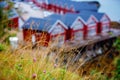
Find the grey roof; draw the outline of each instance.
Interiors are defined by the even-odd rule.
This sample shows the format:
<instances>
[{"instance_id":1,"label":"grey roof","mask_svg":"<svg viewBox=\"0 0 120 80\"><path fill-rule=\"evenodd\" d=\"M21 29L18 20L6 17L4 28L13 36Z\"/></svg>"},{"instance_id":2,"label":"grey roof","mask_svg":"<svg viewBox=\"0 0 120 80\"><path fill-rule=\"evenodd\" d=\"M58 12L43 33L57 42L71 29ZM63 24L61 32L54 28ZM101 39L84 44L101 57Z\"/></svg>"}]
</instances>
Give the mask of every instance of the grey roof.
<instances>
[{"instance_id":1,"label":"grey roof","mask_svg":"<svg viewBox=\"0 0 120 80\"><path fill-rule=\"evenodd\" d=\"M34 29L33 30L48 31L50 30L53 25L53 23L54 25L56 21L59 20L63 22L69 29L73 23L77 18L78 16L82 18L84 21L85 22L87 22L90 17L92 14L90 13L84 12L82 12L78 14L72 13L68 13L64 15L54 14L44 18L45 19L36 18L32 18L32 17L26 21L24 25L23 24L23 28L29 29L30 28Z\"/></svg>"},{"instance_id":2,"label":"grey roof","mask_svg":"<svg viewBox=\"0 0 120 80\"><path fill-rule=\"evenodd\" d=\"M79 14L71 13L67 13L63 15L54 14L47 17L45 19L49 21L54 20L60 20L69 28L70 28L74 21L79 17L80 17L85 21L83 22L87 22L91 15L92 14Z\"/></svg>"},{"instance_id":3,"label":"grey roof","mask_svg":"<svg viewBox=\"0 0 120 80\"><path fill-rule=\"evenodd\" d=\"M55 21L60 20L61 21L69 28L78 16L76 15L72 15L72 16L67 14L63 15L54 14L52 15L51 15L45 18L47 20L57 20Z\"/></svg>"},{"instance_id":4,"label":"grey roof","mask_svg":"<svg viewBox=\"0 0 120 80\"><path fill-rule=\"evenodd\" d=\"M37 30L42 31L44 28L46 21L42 19L38 18L34 18L32 17L28 19L24 24L22 28L27 29Z\"/></svg>"},{"instance_id":5,"label":"grey roof","mask_svg":"<svg viewBox=\"0 0 120 80\"><path fill-rule=\"evenodd\" d=\"M64 15L65 18L64 22L65 20L66 26L67 24L70 28L71 26L76 19L77 19L78 15L72 13L68 13Z\"/></svg>"},{"instance_id":6,"label":"grey roof","mask_svg":"<svg viewBox=\"0 0 120 80\"><path fill-rule=\"evenodd\" d=\"M59 5L64 7L66 5L69 9L72 5L76 11L87 10L97 11L98 10L97 6L93 4L89 4L88 2L78 2L67 0L48 0L48 4L54 4Z\"/></svg>"},{"instance_id":7,"label":"grey roof","mask_svg":"<svg viewBox=\"0 0 120 80\"><path fill-rule=\"evenodd\" d=\"M98 10L97 6L86 3L81 3L83 2L79 3L81 2L77 3L73 3L75 4L73 5L76 11L86 10L97 11Z\"/></svg>"},{"instance_id":8,"label":"grey roof","mask_svg":"<svg viewBox=\"0 0 120 80\"><path fill-rule=\"evenodd\" d=\"M0 7L4 8L8 6L8 3L5 1L0 1Z\"/></svg>"},{"instance_id":9,"label":"grey roof","mask_svg":"<svg viewBox=\"0 0 120 80\"><path fill-rule=\"evenodd\" d=\"M15 9L12 9L8 11L8 17L9 19L13 18L18 17L18 14Z\"/></svg>"},{"instance_id":10,"label":"grey roof","mask_svg":"<svg viewBox=\"0 0 120 80\"><path fill-rule=\"evenodd\" d=\"M68 14L64 14L71 17L76 17L74 18L80 17L86 22L87 22L91 15L89 14L81 14L77 13L79 14L75 13L66 13Z\"/></svg>"},{"instance_id":11,"label":"grey roof","mask_svg":"<svg viewBox=\"0 0 120 80\"><path fill-rule=\"evenodd\" d=\"M89 15L90 14L95 16L98 20L99 22L101 19L105 14L106 13L101 13L89 11L81 11L80 14L85 14Z\"/></svg>"},{"instance_id":12,"label":"grey roof","mask_svg":"<svg viewBox=\"0 0 120 80\"><path fill-rule=\"evenodd\" d=\"M42 31L47 31L48 32L56 21L55 19L50 20L38 18L34 18L32 17L28 19L24 24L22 28L27 29L37 30Z\"/></svg>"}]
</instances>

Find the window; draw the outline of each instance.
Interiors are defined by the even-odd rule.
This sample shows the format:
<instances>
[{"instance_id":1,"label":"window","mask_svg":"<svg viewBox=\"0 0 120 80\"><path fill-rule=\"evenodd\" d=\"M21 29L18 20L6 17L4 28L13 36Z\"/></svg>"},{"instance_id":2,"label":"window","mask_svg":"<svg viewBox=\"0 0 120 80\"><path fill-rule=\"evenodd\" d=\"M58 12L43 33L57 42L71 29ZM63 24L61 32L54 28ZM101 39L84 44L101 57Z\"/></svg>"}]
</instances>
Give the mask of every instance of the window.
<instances>
[{"instance_id":1,"label":"window","mask_svg":"<svg viewBox=\"0 0 120 80\"><path fill-rule=\"evenodd\" d=\"M75 32L74 35L74 39L77 40L83 39L83 31L77 31L79 32Z\"/></svg>"},{"instance_id":2,"label":"window","mask_svg":"<svg viewBox=\"0 0 120 80\"><path fill-rule=\"evenodd\" d=\"M52 33L53 35L57 34L64 33L64 29L59 25L58 25L53 29Z\"/></svg>"},{"instance_id":3,"label":"window","mask_svg":"<svg viewBox=\"0 0 120 80\"><path fill-rule=\"evenodd\" d=\"M58 35L60 36L52 37L52 43L55 43L56 45L60 45L64 43L64 35Z\"/></svg>"},{"instance_id":4,"label":"window","mask_svg":"<svg viewBox=\"0 0 120 80\"><path fill-rule=\"evenodd\" d=\"M109 25L108 24L104 24L102 27L102 32L106 32L109 31Z\"/></svg>"},{"instance_id":5,"label":"window","mask_svg":"<svg viewBox=\"0 0 120 80\"><path fill-rule=\"evenodd\" d=\"M90 17L88 24L89 26L90 24L89 28L91 25L95 25L95 21L91 18Z\"/></svg>"},{"instance_id":6,"label":"window","mask_svg":"<svg viewBox=\"0 0 120 80\"><path fill-rule=\"evenodd\" d=\"M88 36L91 36L96 35L96 28L89 28L88 31Z\"/></svg>"},{"instance_id":7,"label":"window","mask_svg":"<svg viewBox=\"0 0 120 80\"><path fill-rule=\"evenodd\" d=\"M79 21L78 21L76 22L75 23L73 29L76 30L83 28L83 24Z\"/></svg>"},{"instance_id":8,"label":"window","mask_svg":"<svg viewBox=\"0 0 120 80\"><path fill-rule=\"evenodd\" d=\"M101 21L104 22L109 22L109 20L104 14L104 16Z\"/></svg>"}]
</instances>

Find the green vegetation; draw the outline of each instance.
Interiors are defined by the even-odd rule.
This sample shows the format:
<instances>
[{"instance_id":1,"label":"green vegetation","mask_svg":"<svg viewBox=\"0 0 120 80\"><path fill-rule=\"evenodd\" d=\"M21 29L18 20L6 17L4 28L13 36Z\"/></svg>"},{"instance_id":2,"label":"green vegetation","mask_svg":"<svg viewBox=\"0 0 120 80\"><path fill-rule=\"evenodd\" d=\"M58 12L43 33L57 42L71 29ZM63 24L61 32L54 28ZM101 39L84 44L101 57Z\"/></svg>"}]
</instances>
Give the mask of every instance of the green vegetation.
<instances>
[{"instance_id":1,"label":"green vegetation","mask_svg":"<svg viewBox=\"0 0 120 80\"><path fill-rule=\"evenodd\" d=\"M44 48L34 49L32 50L28 48L29 49L24 48L27 47L28 46L22 47L14 51L11 51L10 48L8 48L0 53L0 80L36 80L90 80L88 79L95 80L119 80L120 76L119 74L120 72L120 61L118 56L117 61L114 65L114 60L108 60L107 56L103 55L97 58L99 61L96 63L95 61L94 63L90 61L89 63L84 66L84 70L83 68L77 70L72 71L73 69L62 66L61 65L60 63L55 63L55 56L52 56L52 59L49 55L49 58L48 55L51 51L52 50L48 47L49 48ZM86 74L82 71L87 71ZM60 51L59 49L57 53L61 52ZM78 66L80 65L78 64L77 64ZM97 65L100 64L100 66ZM116 65L116 69L115 67ZM96 66L93 66L94 65Z\"/></svg>"},{"instance_id":2,"label":"green vegetation","mask_svg":"<svg viewBox=\"0 0 120 80\"><path fill-rule=\"evenodd\" d=\"M116 65L116 67L114 80L119 80L120 78L120 57L119 55L116 59L116 63L115 61ZM116 45L117 50L119 50L120 52L120 38L119 36L114 45L115 47Z\"/></svg>"},{"instance_id":3,"label":"green vegetation","mask_svg":"<svg viewBox=\"0 0 120 80\"><path fill-rule=\"evenodd\" d=\"M8 13L13 7L13 3L12 3L8 0L6 0L8 2L9 8L8 9L4 9L4 7L0 5L0 31L1 29L0 34L0 38L7 33L8 32L6 32L9 27L8 26L9 22L8 24ZM3 1L4 1L4 0L0 0Z\"/></svg>"},{"instance_id":4,"label":"green vegetation","mask_svg":"<svg viewBox=\"0 0 120 80\"><path fill-rule=\"evenodd\" d=\"M56 63L55 59L60 55L55 55L55 54L51 56L50 55L49 53L53 53L52 52L50 47L45 48L39 47L41 48L36 48L32 50L29 46L32 46L28 44L28 45L23 47L19 47L19 49L12 51L10 47L5 48L7 47L3 44L0 44L0 80L90 80L88 79L95 80L119 80L120 76L120 58L114 51L113 54L114 58L112 60L111 58L109 59L111 53L110 53L111 51L106 52L104 55L99 56L94 60L89 62L79 69L78 69L73 66L75 65L79 66L81 64L77 64L77 63L73 65L72 64L67 68L63 64L61 67L61 62ZM10 36L16 36L16 34L14 33L6 35L8 36L4 42L8 42L7 41ZM118 38L115 43L114 46L118 48L119 42L120 38ZM61 53L63 49L64 48L61 48L54 51L57 53ZM61 55L61 59L64 59L64 55L63 58ZM72 69L72 68L76 68L74 69L76 70ZM65 60L60 60L63 61ZM71 52L70 54L72 54ZM27 47L29 48L26 48ZM64 54L64 51L63 52Z\"/></svg>"},{"instance_id":5,"label":"green vegetation","mask_svg":"<svg viewBox=\"0 0 120 80\"><path fill-rule=\"evenodd\" d=\"M5 29L7 25L6 20L7 19L6 14L3 13L3 9L4 8L0 7L0 31L1 29L0 33L0 37L2 37L5 33Z\"/></svg>"},{"instance_id":6,"label":"green vegetation","mask_svg":"<svg viewBox=\"0 0 120 80\"><path fill-rule=\"evenodd\" d=\"M118 37L118 38L114 44L115 47L119 50L120 50L120 37Z\"/></svg>"},{"instance_id":7,"label":"green vegetation","mask_svg":"<svg viewBox=\"0 0 120 80\"><path fill-rule=\"evenodd\" d=\"M3 36L4 32L4 25L2 24L3 14L3 9L4 8L0 7L0 25L1 23L0 28L1 31L0 32L0 37Z\"/></svg>"},{"instance_id":8,"label":"green vegetation","mask_svg":"<svg viewBox=\"0 0 120 80\"><path fill-rule=\"evenodd\" d=\"M119 80L120 78L120 57L117 61L116 68L116 69L115 73L116 71L114 79L117 80Z\"/></svg>"},{"instance_id":9,"label":"green vegetation","mask_svg":"<svg viewBox=\"0 0 120 80\"><path fill-rule=\"evenodd\" d=\"M16 37L16 33L11 33L13 34L7 34L6 38L4 40L5 43L8 44L10 43L9 40L10 37Z\"/></svg>"},{"instance_id":10,"label":"green vegetation","mask_svg":"<svg viewBox=\"0 0 120 80\"><path fill-rule=\"evenodd\" d=\"M0 51L2 51L6 50L6 46L5 45L0 43Z\"/></svg>"},{"instance_id":11,"label":"green vegetation","mask_svg":"<svg viewBox=\"0 0 120 80\"><path fill-rule=\"evenodd\" d=\"M46 58L44 57L46 53L45 51L43 52L42 50L38 51L38 49L36 53L36 51L29 50L31 51L24 50L25 52L22 51L22 48L20 51L10 52L12 51L6 51L9 53L5 54L2 54L1 52L0 57L0 80L5 80L3 79L8 80L33 80L31 79L40 80L78 80L80 79L79 75L76 74L66 70L67 69L61 68L59 66L59 64L54 64L54 63L50 61L46 62ZM32 54L30 53L33 52Z\"/></svg>"}]
</instances>

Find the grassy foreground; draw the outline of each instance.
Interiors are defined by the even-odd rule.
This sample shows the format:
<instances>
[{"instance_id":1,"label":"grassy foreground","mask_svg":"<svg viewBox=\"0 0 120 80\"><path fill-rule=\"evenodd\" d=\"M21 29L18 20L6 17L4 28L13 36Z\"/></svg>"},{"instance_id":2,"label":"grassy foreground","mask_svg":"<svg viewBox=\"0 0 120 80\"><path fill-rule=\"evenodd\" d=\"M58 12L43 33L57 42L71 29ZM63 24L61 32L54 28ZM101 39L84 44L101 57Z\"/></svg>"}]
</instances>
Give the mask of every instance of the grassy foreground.
<instances>
[{"instance_id":1,"label":"grassy foreground","mask_svg":"<svg viewBox=\"0 0 120 80\"><path fill-rule=\"evenodd\" d=\"M49 60L48 59L46 55L47 51L48 51L47 49L43 51L42 49L36 50L26 50L20 49L16 51L14 51L8 50L0 52L0 80L33 80L31 79L40 80L78 80L80 79L79 75L78 75L74 73L72 73L68 71L64 68L59 68L59 64L55 64L53 60L52 62L53 59Z\"/></svg>"},{"instance_id":2,"label":"grassy foreground","mask_svg":"<svg viewBox=\"0 0 120 80\"><path fill-rule=\"evenodd\" d=\"M71 65L70 68L66 68L63 64L61 67L61 64L55 60L59 55L57 55L57 54L61 53L62 49L63 48L61 48L54 52L58 53L56 54L55 53L51 55L52 52L50 47L46 48L42 47L34 49L31 49L31 47L27 48L26 47L22 47L16 50L12 50L8 45L7 47L3 49L1 48L2 51L0 51L0 80L119 80L120 78L120 74L119 76L120 70L120 56L118 52L116 55L116 52L112 52L113 56L113 58L111 57L111 53L107 53L104 55L98 56L95 60L89 61L89 62L85 64L85 66L77 70L74 70L73 72ZM118 40L115 45L117 45L118 48L119 46L119 40ZM77 67L78 66L80 65L76 63ZM73 68L76 68L73 66L72 64ZM107 51L110 52L112 51ZM96 61L97 59L97 63Z\"/></svg>"}]
</instances>

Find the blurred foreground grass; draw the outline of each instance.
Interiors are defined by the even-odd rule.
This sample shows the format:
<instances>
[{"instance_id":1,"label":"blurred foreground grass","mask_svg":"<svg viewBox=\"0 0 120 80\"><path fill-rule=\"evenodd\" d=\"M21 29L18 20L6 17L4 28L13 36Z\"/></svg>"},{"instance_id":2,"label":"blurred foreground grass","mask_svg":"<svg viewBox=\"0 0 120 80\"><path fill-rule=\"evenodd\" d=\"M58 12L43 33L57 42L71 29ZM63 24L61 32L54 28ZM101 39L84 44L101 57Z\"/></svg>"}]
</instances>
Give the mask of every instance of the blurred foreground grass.
<instances>
[{"instance_id":1,"label":"blurred foreground grass","mask_svg":"<svg viewBox=\"0 0 120 80\"><path fill-rule=\"evenodd\" d=\"M30 80L34 79L39 80L78 80L80 79L79 75L66 70L64 67L62 68L59 67L59 64L55 64L54 62L47 60L47 55L46 57L47 48L46 51L40 50L24 50L20 49L17 51L6 50L1 52L0 53L0 80Z\"/></svg>"},{"instance_id":2,"label":"blurred foreground grass","mask_svg":"<svg viewBox=\"0 0 120 80\"><path fill-rule=\"evenodd\" d=\"M116 48L116 50L112 49L113 50L109 51L104 54L99 56L92 60L91 60L84 65L84 66L79 68L79 69L73 66L78 66L81 64L69 65L67 69L65 64L61 66L61 63L56 63L56 57L58 57L60 56L55 54L50 56L50 53L52 53L52 51L50 47L41 47L34 49L30 48L24 48L28 46L30 45L25 46L25 47L21 47L16 50L11 50L11 48L8 44L2 43L0 45L0 80L119 80L120 78L120 74L119 76L120 70L120 57L119 52L120 52L118 48L120 46L119 41L120 43L120 38L118 38L114 45ZM59 54L63 51L60 50L64 50L61 48L56 51L55 52ZM63 61L62 59L61 61ZM76 69L73 69L74 68Z\"/></svg>"}]
</instances>

